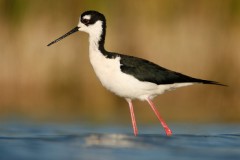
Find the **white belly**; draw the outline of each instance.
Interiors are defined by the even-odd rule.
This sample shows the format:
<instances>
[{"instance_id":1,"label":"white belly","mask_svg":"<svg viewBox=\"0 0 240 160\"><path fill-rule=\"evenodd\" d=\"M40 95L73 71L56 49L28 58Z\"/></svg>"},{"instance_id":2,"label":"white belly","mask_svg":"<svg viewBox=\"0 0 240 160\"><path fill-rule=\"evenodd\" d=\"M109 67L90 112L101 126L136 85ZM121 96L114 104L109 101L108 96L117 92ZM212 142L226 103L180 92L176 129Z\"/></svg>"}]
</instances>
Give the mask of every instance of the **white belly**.
<instances>
[{"instance_id":1,"label":"white belly","mask_svg":"<svg viewBox=\"0 0 240 160\"><path fill-rule=\"evenodd\" d=\"M146 98L152 98L158 95L163 93L167 90L173 89L179 87L180 87L180 85L176 84L164 85L158 85L153 83L140 81L132 76L121 72L120 67L120 57L114 58L116 59L111 59L107 58L104 56L99 52L90 52L90 61L92 65L97 76L101 82L103 86L107 88L107 89L120 96L125 98L134 99L146 100ZM181 86L186 86L191 84L181 84Z\"/></svg>"}]
</instances>

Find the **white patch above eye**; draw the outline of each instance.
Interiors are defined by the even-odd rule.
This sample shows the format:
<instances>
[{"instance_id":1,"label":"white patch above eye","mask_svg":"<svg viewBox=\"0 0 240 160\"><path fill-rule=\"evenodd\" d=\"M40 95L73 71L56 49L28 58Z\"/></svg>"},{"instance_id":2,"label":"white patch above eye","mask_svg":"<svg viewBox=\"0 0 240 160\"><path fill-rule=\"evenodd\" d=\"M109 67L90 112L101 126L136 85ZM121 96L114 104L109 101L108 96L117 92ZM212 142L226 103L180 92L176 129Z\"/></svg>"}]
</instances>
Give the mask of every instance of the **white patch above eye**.
<instances>
[{"instance_id":1,"label":"white patch above eye","mask_svg":"<svg viewBox=\"0 0 240 160\"><path fill-rule=\"evenodd\" d=\"M91 19L91 15L86 15L82 18L85 19L90 20Z\"/></svg>"}]
</instances>

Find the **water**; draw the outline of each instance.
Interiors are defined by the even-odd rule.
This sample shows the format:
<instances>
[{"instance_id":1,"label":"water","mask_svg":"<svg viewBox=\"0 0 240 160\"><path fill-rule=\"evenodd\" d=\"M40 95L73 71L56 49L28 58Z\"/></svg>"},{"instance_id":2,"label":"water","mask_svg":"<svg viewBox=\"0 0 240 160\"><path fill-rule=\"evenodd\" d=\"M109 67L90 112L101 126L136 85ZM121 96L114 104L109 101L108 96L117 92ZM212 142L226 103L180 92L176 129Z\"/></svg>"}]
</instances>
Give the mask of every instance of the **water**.
<instances>
[{"instance_id":1,"label":"water","mask_svg":"<svg viewBox=\"0 0 240 160\"><path fill-rule=\"evenodd\" d=\"M21 122L6 122L0 124L0 160L41 160L45 159L58 160L76 160L80 159L93 160L149 160L153 159L160 160L172 160L176 159L181 160L190 160L194 159L198 160L240 160L240 125L218 124L205 125L193 124L170 124L175 134L171 137L166 137L159 125L153 126L139 126L140 132L144 133L135 138L132 134L131 126L123 126L119 125L109 126L100 126L76 124L48 124L50 123L41 124Z\"/></svg>"}]
</instances>

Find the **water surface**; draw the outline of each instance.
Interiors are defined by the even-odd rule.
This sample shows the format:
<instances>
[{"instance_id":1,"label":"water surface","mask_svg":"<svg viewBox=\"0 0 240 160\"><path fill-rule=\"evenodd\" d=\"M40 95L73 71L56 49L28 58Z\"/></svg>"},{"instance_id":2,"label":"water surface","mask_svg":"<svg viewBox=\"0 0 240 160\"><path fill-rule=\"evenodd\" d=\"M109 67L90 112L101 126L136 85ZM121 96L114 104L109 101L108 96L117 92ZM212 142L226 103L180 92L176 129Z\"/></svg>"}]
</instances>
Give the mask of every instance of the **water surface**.
<instances>
[{"instance_id":1,"label":"water surface","mask_svg":"<svg viewBox=\"0 0 240 160\"><path fill-rule=\"evenodd\" d=\"M103 160L121 160L126 159L137 160L154 159L158 160L162 159L167 160L179 159L186 160L198 159L200 160L204 159L229 160L240 160L240 125L236 124L232 125L226 124L213 124L209 125L189 124L174 124L170 125L174 132L174 135L170 137L166 137L159 125L149 126L139 126L140 135L138 137L134 137L132 133L131 126L123 126L119 125L111 126L100 126L76 124L51 124L47 123L43 124L5 122L1 124L0 131L0 160L9 160L13 159L20 160L32 160L30 159L39 160L45 159L58 160L72 159Z\"/></svg>"}]
</instances>

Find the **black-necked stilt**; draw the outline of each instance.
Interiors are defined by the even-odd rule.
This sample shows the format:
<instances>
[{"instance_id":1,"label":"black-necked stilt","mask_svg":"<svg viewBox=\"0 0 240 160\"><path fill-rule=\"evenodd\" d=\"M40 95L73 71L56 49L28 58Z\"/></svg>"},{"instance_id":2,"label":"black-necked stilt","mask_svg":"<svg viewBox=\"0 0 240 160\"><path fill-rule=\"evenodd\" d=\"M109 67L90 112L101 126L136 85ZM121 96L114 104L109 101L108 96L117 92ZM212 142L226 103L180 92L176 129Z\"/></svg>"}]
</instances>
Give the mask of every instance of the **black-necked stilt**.
<instances>
[{"instance_id":1,"label":"black-necked stilt","mask_svg":"<svg viewBox=\"0 0 240 160\"><path fill-rule=\"evenodd\" d=\"M106 51L104 47L106 31L106 20L103 14L96 11L85 11L81 16L77 27L73 28L73 29L54 41L48 44L49 46L57 42L75 32L80 31L85 32L89 34L89 51L90 61L97 76L100 80L103 86L117 95L121 97L125 98L129 105L131 116L132 124L135 137L138 133L133 107L132 101L133 99L146 100L149 104L164 128L167 136L172 135L172 132L158 112L152 100L156 96L165 92L179 87L188 86L197 83L220 85L224 86L224 85L214 81L205 80L199 79L184 75L180 73L172 71L157 65L147 60L135 57L112 52Z\"/></svg>"}]
</instances>

